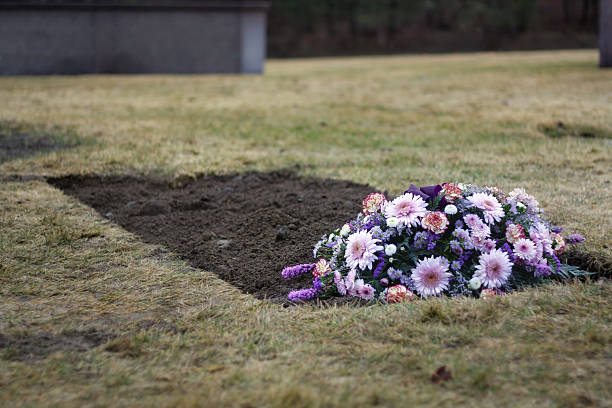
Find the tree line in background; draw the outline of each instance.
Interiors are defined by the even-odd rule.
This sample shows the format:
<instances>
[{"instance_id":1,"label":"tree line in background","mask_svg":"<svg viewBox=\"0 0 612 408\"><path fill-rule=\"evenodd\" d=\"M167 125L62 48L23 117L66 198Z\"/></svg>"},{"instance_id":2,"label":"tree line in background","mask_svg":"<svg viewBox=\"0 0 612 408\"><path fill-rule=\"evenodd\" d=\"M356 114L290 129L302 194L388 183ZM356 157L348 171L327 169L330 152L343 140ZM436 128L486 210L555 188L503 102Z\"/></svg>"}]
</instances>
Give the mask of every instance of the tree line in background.
<instances>
[{"instance_id":1,"label":"tree line in background","mask_svg":"<svg viewBox=\"0 0 612 408\"><path fill-rule=\"evenodd\" d=\"M268 16L268 52L271 57L279 57L409 52L438 52L509 49L566 48L595 47L599 4L597 0L372 0L272 0Z\"/></svg>"}]
</instances>

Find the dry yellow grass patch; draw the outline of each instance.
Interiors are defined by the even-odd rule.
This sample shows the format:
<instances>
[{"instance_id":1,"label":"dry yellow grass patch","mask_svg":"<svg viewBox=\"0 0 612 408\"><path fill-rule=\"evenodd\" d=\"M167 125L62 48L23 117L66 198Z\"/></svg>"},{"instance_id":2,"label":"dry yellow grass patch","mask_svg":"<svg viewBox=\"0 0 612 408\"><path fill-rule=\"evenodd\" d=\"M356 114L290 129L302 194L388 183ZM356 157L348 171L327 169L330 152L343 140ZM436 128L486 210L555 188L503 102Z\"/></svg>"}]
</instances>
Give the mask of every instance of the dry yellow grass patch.
<instances>
[{"instance_id":1,"label":"dry yellow grass patch","mask_svg":"<svg viewBox=\"0 0 612 408\"><path fill-rule=\"evenodd\" d=\"M0 400L15 406L413 406L610 406L612 284L607 280L548 285L488 301L439 299L402 305L283 308L245 295L206 271L196 270L163 249L151 247L40 180L17 182L0 181L0 344L4 344L0 366ZM12 175L56 175L96 173L158 173L172 178L215 172L273 169L298 165L302 174L343 178L369 183L397 194L409 183L428 184L452 180L498 185L506 189L522 185L539 199L553 221L586 236L589 244L581 250L610 258L612 148L612 71L597 69L595 51L554 52L269 61L265 76L108 76L0 78L0 134L8 121L46 126L74 127L84 141L71 149L1 162L0 179ZM452 371L452 381L433 384L429 376L443 364ZM541 130L559 123L574 130L552 138ZM586 127L598 137L580 137Z\"/></svg>"}]
</instances>

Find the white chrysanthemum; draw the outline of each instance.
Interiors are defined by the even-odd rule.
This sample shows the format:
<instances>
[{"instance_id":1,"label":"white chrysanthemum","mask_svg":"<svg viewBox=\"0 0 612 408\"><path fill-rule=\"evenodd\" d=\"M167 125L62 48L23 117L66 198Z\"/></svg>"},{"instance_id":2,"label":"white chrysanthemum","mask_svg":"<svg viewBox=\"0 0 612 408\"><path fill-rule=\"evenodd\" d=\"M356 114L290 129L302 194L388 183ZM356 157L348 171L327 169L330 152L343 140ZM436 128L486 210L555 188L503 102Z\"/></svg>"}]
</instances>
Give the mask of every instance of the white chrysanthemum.
<instances>
[{"instance_id":1,"label":"white chrysanthemum","mask_svg":"<svg viewBox=\"0 0 612 408\"><path fill-rule=\"evenodd\" d=\"M407 193L396 198L390 203L385 206L385 216L389 218L393 217L398 219L398 225L406 226L419 225L419 218L425 215L427 204L420 196L416 196L410 193Z\"/></svg>"},{"instance_id":2,"label":"white chrysanthemum","mask_svg":"<svg viewBox=\"0 0 612 408\"><path fill-rule=\"evenodd\" d=\"M381 241L375 238L366 230L354 233L348 237L345 253L345 259L348 266L353 270L358 267L363 270L372 268L372 263L378 259L376 252L383 250L383 247L377 244Z\"/></svg>"},{"instance_id":3,"label":"white chrysanthemum","mask_svg":"<svg viewBox=\"0 0 612 408\"><path fill-rule=\"evenodd\" d=\"M474 206L482 210L486 222L490 224L495 222L499 222L505 214L501 205L497 199L493 195L485 193L476 193L466 199Z\"/></svg>"},{"instance_id":4,"label":"white chrysanthemum","mask_svg":"<svg viewBox=\"0 0 612 408\"><path fill-rule=\"evenodd\" d=\"M472 277L468 283L468 287L473 290L477 290L481 287L482 283L478 277L474 276L475 277Z\"/></svg>"},{"instance_id":5,"label":"white chrysanthemum","mask_svg":"<svg viewBox=\"0 0 612 408\"><path fill-rule=\"evenodd\" d=\"M525 238L521 238L514 243L513 249L515 256L525 261L528 261L536 257L537 252L536 248L536 244L532 241Z\"/></svg>"},{"instance_id":6,"label":"white chrysanthemum","mask_svg":"<svg viewBox=\"0 0 612 408\"><path fill-rule=\"evenodd\" d=\"M417 263L416 267L411 270L411 278L415 285L416 290L422 297L439 295L443 290L448 289L448 285L451 274L447 272L449 267L443 263L441 257L436 258L432 256L432 257L421 260Z\"/></svg>"},{"instance_id":7,"label":"white chrysanthemum","mask_svg":"<svg viewBox=\"0 0 612 408\"><path fill-rule=\"evenodd\" d=\"M386 219L386 222L388 226L393 228L395 227L399 224L399 220L397 218L393 217Z\"/></svg>"},{"instance_id":8,"label":"white chrysanthemum","mask_svg":"<svg viewBox=\"0 0 612 408\"><path fill-rule=\"evenodd\" d=\"M456 206L452 204L445 205L444 212L449 215L453 215L457 213L458 210Z\"/></svg>"},{"instance_id":9,"label":"white chrysanthemum","mask_svg":"<svg viewBox=\"0 0 612 408\"><path fill-rule=\"evenodd\" d=\"M391 256L395 254L397 250L397 249L396 245L392 244L389 244L385 246L385 253L387 256Z\"/></svg>"},{"instance_id":10,"label":"white chrysanthemum","mask_svg":"<svg viewBox=\"0 0 612 408\"><path fill-rule=\"evenodd\" d=\"M490 288L497 288L503 285L508 279L511 273L513 264L510 261L506 253L498 249L494 249L490 252L480 256L479 263L476 267L474 277L478 277L484 286Z\"/></svg>"}]
</instances>

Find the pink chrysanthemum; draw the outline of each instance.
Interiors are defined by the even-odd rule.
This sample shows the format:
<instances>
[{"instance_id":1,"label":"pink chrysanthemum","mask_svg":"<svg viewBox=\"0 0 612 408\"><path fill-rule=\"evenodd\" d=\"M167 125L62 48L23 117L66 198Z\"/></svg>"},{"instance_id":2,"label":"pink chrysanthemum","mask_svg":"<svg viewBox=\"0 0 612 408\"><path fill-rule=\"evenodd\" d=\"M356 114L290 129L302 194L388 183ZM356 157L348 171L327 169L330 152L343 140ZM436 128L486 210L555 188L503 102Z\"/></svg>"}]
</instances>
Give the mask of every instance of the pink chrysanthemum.
<instances>
[{"instance_id":1,"label":"pink chrysanthemum","mask_svg":"<svg viewBox=\"0 0 612 408\"><path fill-rule=\"evenodd\" d=\"M496 248L496 243L495 241L491 239L486 239L488 240L485 240L481 247L483 252L489 253L491 251Z\"/></svg>"},{"instance_id":2,"label":"pink chrysanthemum","mask_svg":"<svg viewBox=\"0 0 612 408\"><path fill-rule=\"evenodd\" d=\"M479 263L476 267L474 276L479 278L483 285L484 286L490 288L497 288L503 285L508 279L511 273L513 264L510 261L506 253L498 249L493 249L493 250L480 256Z\"/></svg>"},{"instance_id":3,"label":"pink chrysanthemum","mask_svg":"<svg viewBox=\"0 0 612 408\"><path fill-rule=\"evenodd\" d=\"M425 214L421 221L421 225L423 228L432 232L435 234L442 234L447 228L449 224L448 219L444 213L439 211L433 211Z\"/></svg>"},{"instance_id":4,"label":"pink chrysanthemum","mask_svg":"<svg viewBox=\"0 0 612 408\"><path fill-rule=\"evenodd\" d=\"M383 250L383 247L377 244L381 241L373 238L370 232L364 230L354 233L348 237L345 255L345 259L348 266L352 269L354 269L358 267L363 270L372 268L372 263L378 259L377 252Z\"/></svg>"},{"instance_id":5,"label":"pink chrysanthemum","mask_svg":"<svg viewBox=\"0 0 612 408\"><path fill-rule=\"evenodd\" d=\"M544 251L548 253L552 253L552 242L549 229L543 223L539 222L535 224L537 225L531 227L529 231L530 238L537 244L541 244Z\"/></svg>"},{"instance_id":6,"label":"pink chrysanthemum","mask_svg":"<svg viewBox=\"0 0 612 408\"><path fill-rule=\"evenodd\" d=\"M334 282L340 295L344 296L345 294L346 296L346 287L342 278L342 276L339 271L334 271Z\"/></svg>"},{"instance_id":7,"label":"pink chrysanthemum","mask_svg":"<svg viewBox=\"0 0 612 408\"><path fill-rule=\"evenodd\" d=\"M416 266L412 270L411 278L415 284L416 291L422 296L434 296L440 294L443 290L448 289L448 285L451 274L447 272L449 267L443 263L441 257L434 258L433 256L419 261Z\"/></svg>"},{"instance_id":8,"label":"pink chrysanthemum","mask_svg":"<svg viewBox=\"0 0 612 408\"><path fill-rule=\"evenodd\" d=\"M484 223L479 219L473 226L471 229L471 233L473 237L477 237L484 240L485 239L489 237L491 232L490 227Z\"/></svg>"},{"instance_id":9,"label":"pink chrysanthemum","mask_svg":"<svg viewBox=\"0 0 612 408\"><path fill-rule=\"evenodd\" d=\"M420 196L416 196L410 193L407 193L396 198L385 206L385 215L388 219L392 217L398 219L398 225L410 226L419 224L419 218L425 215L427 204Z\"/></svg>"},{"instance_id":10,"label":"pink chrysanthemum","mask_svg":"<svg viewBox=\"0 0 612 408\"><path fill-rule=\"evenodd\" d=\"M510 244L514 244L516 242L520 239L525 237L524 229L522 225L512 223L507 226L506 235L505 233L506 239Z\"/></svg>"},{"instance_id":11,"label":"pink chrysanthemum","mask_svg":"<svg viewBox=\"0 0 612 408\"><path fill-rule=\"evenodd\" d=\"M377 212L383 207L387 200L384 194L380 193L371 193L363 200L362 205L362 211L364 215L372 214Z\"/></svg>"},{"instance_id":12,"label":"pink chrysanthemum","mask_svg":"<svg viewBox=\"0 0 612 408\"><path fill-rule=\"evenodd\" d=\"M481 223L482 223L481 219L475 214L468 214L463 217L463 219L465 223L469 228L473 228L476 224Z\"/></svg>"},{"instance_id":13,"label":"pink chrysanthemum","mask_svg":"<svg viewBox=\"0 0 612 408\"><path fill-rule=\"evenodd\" d=\"M536 245L533 241L525 238L521 238L515 242L513 249L515 255L520 259L525 261L529 261L535 258L537 254L537 250Z\"/></svg>"},{"instance_id":14,"label":"pink chrysanthemum","mask_svg":"<svg viewBox=\"0 0 612 408\"><path fill-rule=\"evenodd\" d=\"M466 199L472 204L472 205L482 210L486 222L490 224L495 222L499 222L505 214L501 205L497 199L493 195L485 193L476 193Z\"/></svg>"},{"instance_id":15,"label":"pink chrysanthemum","mask_svg":"<svg viewBox=\"0 0 612 408\"><path fill-rule=\"evenodd\" d=\"M364 284L366 285L361 286L357 294L360 298L367 300L371 300L373 299L375 295L375 291L373 287L369 284Z\"/></svg>"}]
</instances>

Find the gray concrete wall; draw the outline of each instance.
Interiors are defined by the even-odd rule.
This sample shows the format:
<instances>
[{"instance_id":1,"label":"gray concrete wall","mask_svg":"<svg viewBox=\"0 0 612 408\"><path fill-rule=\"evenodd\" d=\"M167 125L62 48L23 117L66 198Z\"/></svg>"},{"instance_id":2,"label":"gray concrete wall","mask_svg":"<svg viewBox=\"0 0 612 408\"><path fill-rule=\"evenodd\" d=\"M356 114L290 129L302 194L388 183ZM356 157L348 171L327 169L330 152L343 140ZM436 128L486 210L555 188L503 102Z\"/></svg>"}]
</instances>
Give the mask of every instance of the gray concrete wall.
<instances>
[{"instance_id":1,"label":"gray concrete wall","mask_svg":"<svg viewBox=\"0 0 612 408\"><path fill-rule=\"evenodd\" d=\"M600 29L599 33L600 51L600 67L612 67L612 0L600 0Z\"/></svg>"},{"instance_id":2,"label":"gray concrete wall","mask_svg":"<svg viewBox=\"0 0 612 408\"><path fill-rule=\"evenodd\" d=\"M264 7L201 7L207 3L183 2L184 7L138 7L138 1L132 1L130 7L119 7L117 2L108 2L107 6L87 7L8 7L0 1L0 75L27 75L104 73L262 73L265 56L265 33L266 11Z\"/></svg>"}]
</instances>

